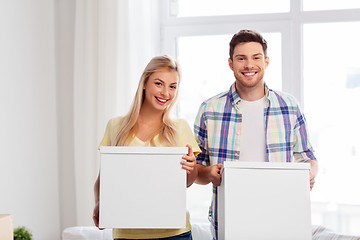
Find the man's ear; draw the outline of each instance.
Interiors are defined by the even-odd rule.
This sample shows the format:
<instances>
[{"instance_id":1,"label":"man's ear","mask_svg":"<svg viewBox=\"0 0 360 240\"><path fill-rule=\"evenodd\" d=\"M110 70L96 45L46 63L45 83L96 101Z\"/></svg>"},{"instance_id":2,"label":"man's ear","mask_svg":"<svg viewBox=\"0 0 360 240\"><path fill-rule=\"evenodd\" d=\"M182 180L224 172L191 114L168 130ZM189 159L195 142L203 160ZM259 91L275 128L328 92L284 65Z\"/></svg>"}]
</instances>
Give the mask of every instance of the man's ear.
<instances>
[{"instance_id":1,"label":"man's ear","mask_svg":"<svg viewBox=\"0 0 360 240\"><path fill-rule=\"evenodd\" d=\"M268 67L269 63L269 57L266 57L265 60L265 69Z\"/></svg>"},{"instance_id":2,"label":"man's ear","mask_svg":"<svg viewBox=\"0 0 360 240\"><path fill-rule=\"evenodd\" d=\"M233 63L231 59L229 57L228 59L228 63L231 70L233 70Z\"/></svg>"}]
</instances>

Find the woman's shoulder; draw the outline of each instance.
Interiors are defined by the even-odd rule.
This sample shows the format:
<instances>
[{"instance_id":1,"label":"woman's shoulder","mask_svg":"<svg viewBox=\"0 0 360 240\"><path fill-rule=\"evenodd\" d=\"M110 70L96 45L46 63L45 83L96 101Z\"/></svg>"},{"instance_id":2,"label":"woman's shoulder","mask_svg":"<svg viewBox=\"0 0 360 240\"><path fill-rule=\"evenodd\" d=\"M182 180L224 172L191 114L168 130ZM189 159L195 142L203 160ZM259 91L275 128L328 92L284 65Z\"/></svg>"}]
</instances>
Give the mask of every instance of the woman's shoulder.
<instances>
[{"instance_id":1,"label":"woman's shoulder","mask_svg":"<svg viewBox=\"0 0 360 240\"><path fill-rule=\"evenodd\" d=\"M189 125L186 120L181 118L176 118L178 119L173 119L173 123L174 122L176 128L179 129L186 127L190 126Z\"/></svg>"},{"instance_id":2,"label":"woman's shoulder","mask_svg":"<svg viewBox=\"0 0 360 240\"><path fill-rule=\"evenodd\" d=\"M124 118L124 116L119 116L117 117L111 118L108 122L108 127L111 127L118 126L123 122Z\"/></svg>"}]
</instances>

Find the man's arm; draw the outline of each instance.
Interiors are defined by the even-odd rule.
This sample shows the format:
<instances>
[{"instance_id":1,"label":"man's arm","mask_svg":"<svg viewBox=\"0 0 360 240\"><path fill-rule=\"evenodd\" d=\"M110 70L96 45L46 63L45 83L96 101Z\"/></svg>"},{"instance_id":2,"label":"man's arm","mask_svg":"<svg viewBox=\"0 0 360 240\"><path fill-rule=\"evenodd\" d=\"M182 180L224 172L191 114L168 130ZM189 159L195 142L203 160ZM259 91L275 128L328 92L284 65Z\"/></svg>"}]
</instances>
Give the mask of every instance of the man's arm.
<instances>
[{"instance_id":1,"label":"man's arm","mask_svg":"<svg viewBox=\"0 0 360 240\"><path fill-rule=\"evenodd\" d=\"M311 191L315 183L315 177L317 176L319 168L318 163L314 154L314 152L310 143L308 130L306 121L305 117L298 106L297 107L297 119L295 131L295 139L294 154L295 162L303 162L310 163L311 167L309 174L310 174L310 189Z\"/></svg>"},{"instance_id":2,"label":"man's arm","mask_svg":"<svg viewBox=\"0 0 360 240\"><path fill-rule=\"evenodd\" d=\"M197 164L198 174L198 176L195 182L199 184L205 185L211 182L215 186L219 186L221 183L221 178L220 171L222 167L222 164L219 164L210 166L206 166L199 164Z\"/></svg>"}]
</instances>

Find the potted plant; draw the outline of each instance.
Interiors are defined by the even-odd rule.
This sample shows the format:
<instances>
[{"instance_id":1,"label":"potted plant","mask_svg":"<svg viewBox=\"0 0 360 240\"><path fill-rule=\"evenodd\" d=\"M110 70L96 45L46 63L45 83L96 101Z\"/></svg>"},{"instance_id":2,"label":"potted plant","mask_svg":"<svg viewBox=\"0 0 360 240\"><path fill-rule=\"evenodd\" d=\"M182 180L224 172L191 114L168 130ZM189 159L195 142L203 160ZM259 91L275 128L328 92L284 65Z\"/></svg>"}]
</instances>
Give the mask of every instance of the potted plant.
<instances>
[{"instance_id":1,"label":"potted plant","mask_svg":"<svg viewBox=\"0 0 360 240\"><path fill-rule=\"evenodd\" d=\"M18 227L14 229L14 240L32 240L32 235L31 231L23 226L22 227Z\"/></svg>"}]
</instances>

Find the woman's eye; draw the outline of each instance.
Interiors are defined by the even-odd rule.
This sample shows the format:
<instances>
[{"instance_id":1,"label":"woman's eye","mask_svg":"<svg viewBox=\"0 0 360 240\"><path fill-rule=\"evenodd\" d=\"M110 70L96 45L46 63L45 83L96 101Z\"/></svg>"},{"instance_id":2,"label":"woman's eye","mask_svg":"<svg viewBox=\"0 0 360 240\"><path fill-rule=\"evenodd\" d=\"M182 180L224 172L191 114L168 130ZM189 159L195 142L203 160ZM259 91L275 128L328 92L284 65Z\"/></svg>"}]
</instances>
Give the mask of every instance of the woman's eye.
<instances>
[{"instance_id":1,"label":"woman's eye","mask_svg":"<svg viewBox=\"0 0 360 240\"><path fill-rule=\"evenodd\" d=\"M163 84L160 82L155 82L155 85L160 86Z\"/></svg>"},{"instance_id":2,"label":"woman's eye","mask_svg":"<svg viewBox=\"0 0 360 240\"><path fill-rule=\"evenodd\" d=\"M170 88L174 89L178 88L175 86L170 86Z\"/></svg>"}]
</instances>

